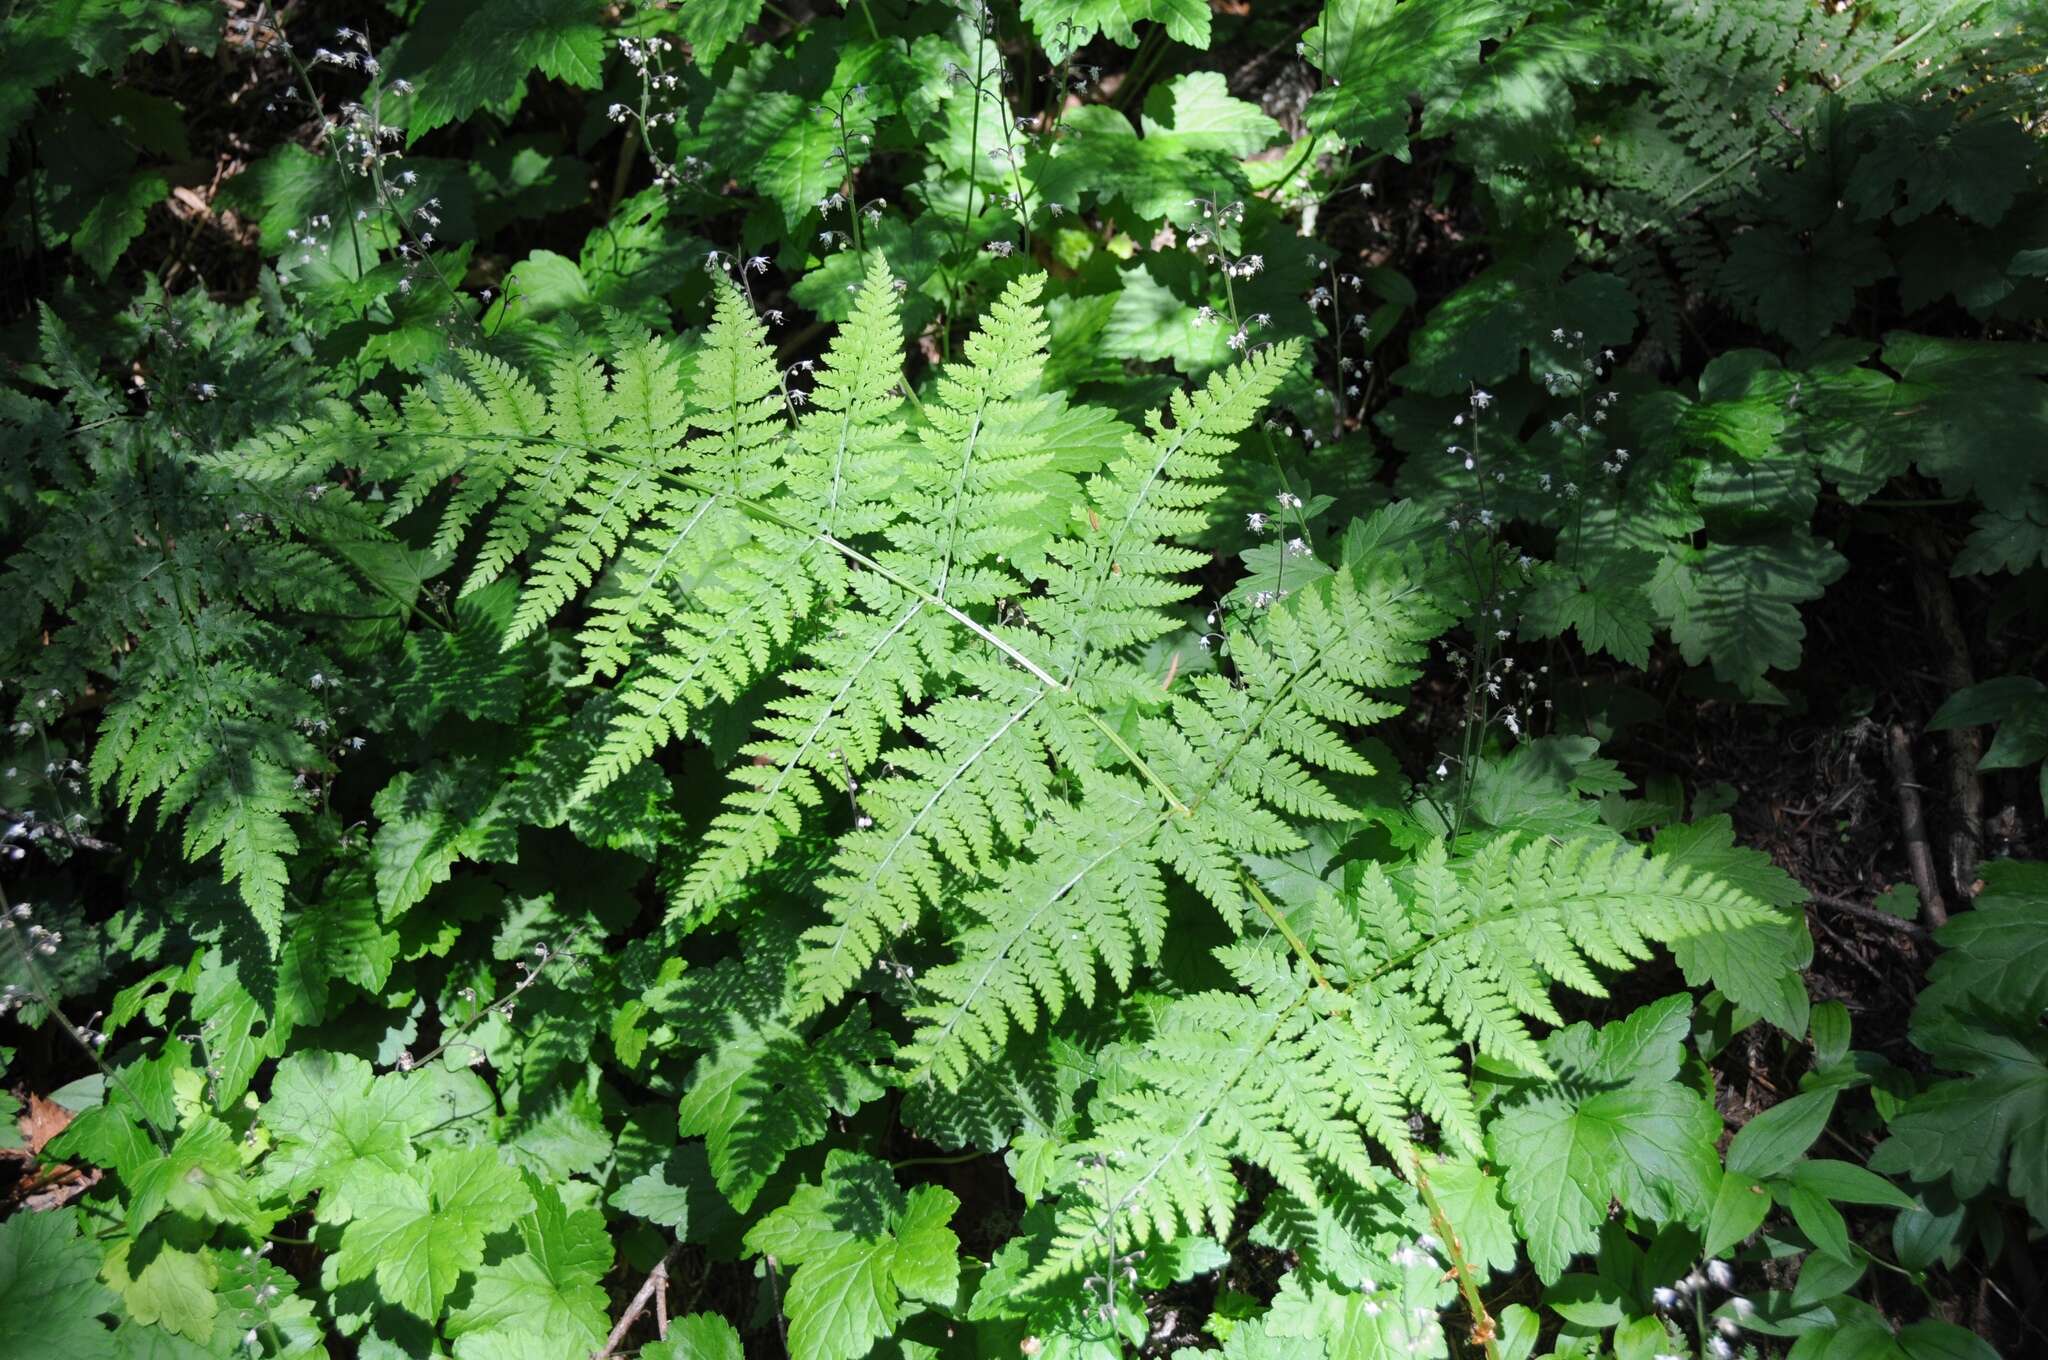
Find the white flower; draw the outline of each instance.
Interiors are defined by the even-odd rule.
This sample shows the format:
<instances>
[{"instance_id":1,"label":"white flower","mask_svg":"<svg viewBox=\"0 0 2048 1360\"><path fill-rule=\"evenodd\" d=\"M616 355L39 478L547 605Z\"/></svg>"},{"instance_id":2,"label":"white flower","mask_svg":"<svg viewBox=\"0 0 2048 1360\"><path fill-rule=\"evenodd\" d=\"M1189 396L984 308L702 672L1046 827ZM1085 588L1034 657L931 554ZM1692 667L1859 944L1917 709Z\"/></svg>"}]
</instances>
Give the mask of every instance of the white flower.
<instances>
[{"instance_id":1,"label":"white flower","mask_svg":"<svg viewBox=\"0 0 2048 1360\"><path fill-rule=\"evenodd\" d=\"M1715 1259L1708 1262L1706 1268L1707 1276L1715 1286L1724 1290L1732 1288L1734 1279L1732 1269L1725 1260Z\"/></svg>"},{"instance_id":2,"label":"white flower","mask_svg":"<svg viewBox=\"0 0 2048 1360\"><path fill-rule=\"evenodd\" d=\"M1478 389L1473 392L1469 403L1475 408L1483 410L1490 406L1494 399L1491 394L1482 389Z\"/></svg>"},{"instance_id":3,"label":"white flower","mask_svg":"<svg viewBox=\"0 0 2048 1360\"><path fill-rule=\"evenodd\" d=\"M1246 519L1248 529L1254 532L1262 532L1268 521L1268 517L1262 512L1254 512L1247 514Z\"/></svg>"}]
</instances>

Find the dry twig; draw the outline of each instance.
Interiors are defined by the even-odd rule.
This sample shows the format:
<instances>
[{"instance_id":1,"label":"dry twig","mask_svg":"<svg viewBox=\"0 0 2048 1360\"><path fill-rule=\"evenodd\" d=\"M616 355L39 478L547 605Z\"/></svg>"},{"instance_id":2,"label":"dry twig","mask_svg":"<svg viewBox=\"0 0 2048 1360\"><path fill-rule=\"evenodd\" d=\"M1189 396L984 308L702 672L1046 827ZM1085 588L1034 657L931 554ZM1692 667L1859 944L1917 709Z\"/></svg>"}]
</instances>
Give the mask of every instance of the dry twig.
<instances>
[{"instance_id":1,"label":"dry twig","mask_svg":"<svg viewBox=\"0 0 2048 1360\"><path fill-rule=\"evenodd\" d=\"M683 1243L679 1241L672 1245L658 1264L652 1269L610 1333L603 1348L594 1354L592 1360L606 1360L613 1355L626 1334L647 1308L658 1292L663 1296L664 1305L661 1311L665 1313L665 1291L669 1264L680 1250ZM665 1323L661 1329L665 1334Z\"/></svg>"},{"instance_id":2,"label":"dry twig","mask_svg":"<svg viewBox=\"0 0 2048 1360\"><path fill-rule=\"evenodd\" d=\"M1910 737L1902 725L1895 723L1889 728L1889 753L1891 769L1898 794L1902 830L1912 874L1921 897L1924 917L1930 930L1946 924L1948 917L1928 842L1918 783L1913 767Z\"/></svg>"}]
</instances>

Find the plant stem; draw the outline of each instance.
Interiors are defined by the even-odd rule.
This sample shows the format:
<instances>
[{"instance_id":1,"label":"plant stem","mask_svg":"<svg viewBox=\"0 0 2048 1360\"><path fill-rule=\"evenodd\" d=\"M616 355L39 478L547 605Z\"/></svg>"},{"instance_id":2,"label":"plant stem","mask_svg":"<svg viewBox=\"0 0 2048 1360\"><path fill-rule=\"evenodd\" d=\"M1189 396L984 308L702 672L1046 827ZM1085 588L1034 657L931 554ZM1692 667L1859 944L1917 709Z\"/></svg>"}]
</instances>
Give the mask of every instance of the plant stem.
<instances>
[{"instance_id":1,"label":"plant stem","mask_svg":"<svg viewBox=\"0 0 2048 1360\"><path fill-rule=\"evenodd\" d=\"M1411 1154L1413 1181L1431 1217L1433 1227L1451 1260L1452 1270L1473 1323L1469 1340L1482 1346L1488 1360L1501 1360L1498 1344L1498 1329L1496 1321L1486 1309L1470 1264L1465 1259L1461 1240L1430 1185L1419 1149Z\"/></svg>"}]
</instances>

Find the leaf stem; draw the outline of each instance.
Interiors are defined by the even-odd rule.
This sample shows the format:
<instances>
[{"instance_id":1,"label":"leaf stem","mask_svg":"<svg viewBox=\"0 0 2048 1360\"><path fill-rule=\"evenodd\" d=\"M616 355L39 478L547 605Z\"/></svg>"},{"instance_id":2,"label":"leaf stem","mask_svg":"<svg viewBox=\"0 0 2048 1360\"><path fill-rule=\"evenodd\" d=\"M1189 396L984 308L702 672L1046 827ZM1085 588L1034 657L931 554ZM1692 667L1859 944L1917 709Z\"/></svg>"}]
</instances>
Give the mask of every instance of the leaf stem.
<instances>
[{"instance_id":1,"label":"leaf stem","mask_svg":"<svg viewBox=\"0 0 2048 1360\"><path fill-rule=\"evenodd\" d=\"M1462 1244L1453 1225L1433 1191L1423 1164L1422 1153L1416 1150L1411 1153L1413 1181L1430 1214L1433 1227L1451 1260L1452 1270L1473 1323L1470 1340L1482 1346L1488 1360L1501 1360L1498 1342L1498 1326L1483 1302L1470 1264L1465 1259Z\"/></svg>"}]
</instances>

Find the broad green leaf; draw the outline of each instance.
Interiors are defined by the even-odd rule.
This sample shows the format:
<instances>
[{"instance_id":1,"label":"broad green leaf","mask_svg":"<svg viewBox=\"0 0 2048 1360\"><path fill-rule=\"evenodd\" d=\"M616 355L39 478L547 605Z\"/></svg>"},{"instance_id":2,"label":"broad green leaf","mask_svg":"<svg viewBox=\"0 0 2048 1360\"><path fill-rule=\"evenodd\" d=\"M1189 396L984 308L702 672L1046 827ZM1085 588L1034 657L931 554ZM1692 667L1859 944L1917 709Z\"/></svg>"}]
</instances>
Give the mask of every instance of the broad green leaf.
<instances>
[{"instance_id":1,"label":"broad green leaf","mask_svg":"<svg viewBox=\"0 0 2048 1360\"><path fill-rule=\"evenodd\" d=\"M1950 569L1954 575L1990 574L2001 571L2020 573L2037 564L2048 566L2048 487L2033 487L1982 511L1973 518L1973 531Z\"/></svg>"},{"instance_id":2,"label":"broad green leaf","mask_svg":"<svg viewBox=\"0 0 2048 1360\"><path fill-rule=\"evenodd\" d=\"M1410 343L1410 363L1395 375L1396 382L1430 395L1468 392L1471 385L1498 382L1519 370L1526 350L1532 371L1539 373L1575 370L1579 353L1622 343L1634 332L1635 310L1625 283L1610 274L1589 273L1566 279L1563 274L1574 256L1568 242L1552 239L1513 254L1480 274L1427 314ZM1412 0L1403 9L1419 8Z\"/></svg>"},{"instance_id":3,"label":"broad green leaf","mask_svg":"<svg viewBox=\"0 0 2048 1360\"><path fill-rule=\"evenodd\" d=\"M471 762L457 766L433 765L421 770L401 772L375 796L372 806L381 823L373 843L378 902L386 920L393 920L423 900L435 885L448 881L455 864L464 858L513 860L517 853L516 826L511 823L501 790L486 771Z\"/></svg>"},{"instance_id":4,"label":"broad green leaf","mask_svg":"<svg viewBox=\"0 0 2048 1360\"><path fill-rule=\"evenodd\" d=\"M2029 1026L2048 1008L2048 865L2002 859L1980 867L1985 886L1969 911L1956 913L1935 935L1944 951L1929 969L1929 983L1916 1004L1915 1025L1944 1014L1983 1014L2002 1017Z\"/></svg>"},{"instance_id":5,"label":"broad green leaf","mask_svg":"<svg viewBox=\"0 0 2048 1360\"><path fill-rule=\"evenodd\" d=\"M201 966L193 985L191 1013L207 1034L206 1051L216 1102L225 1107L240 1099L263 1061L282 1052L291 1034L290 1022L275 1015L241 981L245 973L257 977L257 986L268 985L268 968L257 968L238 960L229 964L217 945L201 954Z\"/></svg>"},{"instance_id":6,"label":"broad green leaf","mask_svg":"<svg viewBox=\"0 0 2048 1360\"><path fill-rule=\"evenodd\" d=\"M679 12L682 33L691 45L693 59L701 66L711 66L726 47L739 39L747 26L757 21L764 6L764 0L683 0Z\"/></svg>"},{"instance_id":7,"label":"broad green leaf","mask_svg":"<svg viewBox=\"0 0 2048 1360\"><path fill-rule=\"evenodd\" d=\"M1468 1160L1440 1160L1428 1169L1431 1188L1460 1237L1467 1262L1489 1272L1512 1272L1517 1260L1516 1241L1510 1215L1501 1202L1501 1179Z\"/></svg>"},{"instance_id":8,"label":"broad green leaf","mask_svg":"<svg viewBox=\"0 0 2048 1360\"><path fill-rule=\"evenodd\" d=\"M1887 336L1880 362L1900 375L1898 402L1911 410L1912 419L1895 422L1888 441L1941 483L1948 495L1968 495L1986 505L2010 511L2048 484L2038 452L2048 434L2048 386L2038 379L2048 371L2048 345L1958 340L1895 332Z\"/></svg>"},{"instance_id":9,"label":"broad green leaf","mask_svg":"<svg viewBox=\"0 0 2048 1360\"><path fill-rule=\"evenodd\" d=\"M230 1225L253 1231L259 1230L259 1212L234 1135L220 1120L204 1115L185 1129L168 1153L143 1167L133 1178L127 1212L127 1231L137 1235L167 1209L200 1220Z\"/></svg>"},{"instance_id":10,"label":"broad green leaf","mask_svg":"<svg viewBox=\"0 0 2048 1360\"><path fill-rule=\"evenodd\" d=\"M319 899L302 908L295 916L278 961L277 1005L278 1021L296 1024L318 1023L328 1018L335 981L347 982L374 996L389 978L400 947L399 937L382 929L371 875L363 868L351 866L332 875Z\"/></svg>"},{"instance_id":11,"label":"broad green leaf","mask_svg":"<svg viewBox=\"0 0 2048 1360\"><path fill-rule=\"evenodd\" d=\"M818 1254L808 1257L788 1284L785 1306L789 1315L789 1342L792 1354L824 1360L856 1360L867 1355L874 1342L889 1333L897 1315L898 1294L890 1277L894 1244L847 1239Z\"/></svg>"},{"instance_id":12,"label":"broad green leaf","mask_svg":"<svg viewBox=\"0 0 2048 1360\"><path fill-rule=\"evenodd\" d=\"M1135 25L1147 20L1161 24L1172 40L1205 50L1209 46L1211 30L1210 10L1206 0L1022 0L1021 17L1032 25L1048 56L1056 63L1100 35L1127 48L1139 44Z\"/></svg>"},{"instance_id":13,"label":"broad green leaf","mask_svg":"<svg viewBox=\"0 0 2048 1360\"><path fill-rule=\"evenodd\" d=\"M1424 134L1457 97L1479 65L1483 43L1501 37L1517 23L1526 5L1499 0L1443 5L1414 0L1330 0L1318 24L1302 37L1302 54L1328 77L1327 87L1311 99L1307 118L1318 131L1333 131L1371 151L1389 151L1406 160L1411 96L1422 101Z\"/></svg>"},{"instance_id":14,"label":"broad green leaf","mask_svg":"<svg viewBox=\"0 0 2048 1360\"><path fill-rule=\"evenodd\" d=\"M355 1204L356 1215L344 1231L335 1259L337 1277L344 1282L373 1275L387 1301L429 1321L436 1320L461 1277L482 1265L484 1240L534 1210L534 1201L517 1172L500 1160L494 1148L480 1147L460 1150L435 1150L413 1172L376 1171L365 1176Z\"/></svg>"},{"instance_id":15,"label":"broad green leaf","mask_svg":"<svg viewBox=\"0 0 2048 1360\"><path fill-rule=\"evenodd\" d=\"M1763 1222L1774 1202L1768 1188L1755 1178L1727 1171L1722 1176L1704 1233L1703 1253L1710 1258L1721 1256L1747 1239Z\"/></svg>"},{"instance_id":16,"label":"broad green leaf","mask_svg":"<svg viewBox=\"0 0 2048 1360\"><path fill-rule=\"evenodd\" d=\"M639 1353L642 1360L743 1360L743 1351L739 1334L725 1318L713 1313L698 1313L675 1318L671 1321L668 1339L643 1347Z\"/></svg>"},{"instance_id":17,"label":"broad green leaf","mask_svg":"<svg viewBox=\"0 0 2048 1360\"><path fill-rule=\"evenodd\" d=\"M590 90L599 86L605 41L595 0L496 0L490 5L472 6L453 0L435 0L415 21L395 70L418 86L406 127L411 141L436 128L470 116L482 107L513 102L523 93L529 72L537 68L543 75Z\"/></svg>"},{"instance_id":18,"label":"broad green leaf","mask_svg":"<svg viewBox=\"0 0 2048 1360\"><path fill-rule=\"evenodd\" d=\"M1852 1251L1852 1260L1844 1260L1825 1252L1809 1253L1800 1263L1798 1279L1790 1298L1792 1310L1803 1310L1852 1288L1867 1271L1869 1260L1859 1251Z\"/></svg>"},{"instance_id":19,"label":"broad green leaf","mask_svg":"<svg viewBox=\"0 0 2048 1360\"><path fill-rule=\"evenodd\" d=\"M2032 677L2011 675L1982 682L1951 694L1927 723L1928 730L1937 731L1996 724L2030 701L2048 694L2048 685Z\"/></svg>"},{"instance_id":20,"label":"broad green leaf","mask_svg":"<svg viewBox=\"0 0 2048 1360\"><path fill-rule=\"evenodd\" d=\"M1915 1207L1914 1200L1882 1177L1856 1164L1833 1159L1806 1159L1792 1168L1788 1179L1792 1185L1821 1195L1833 1201L1907 1209Z\"/></svg>"},{"instance_id":21,"label":"broad green leaf","mask_svg":"<svg viewBox=\"0 0 2048 1360\"><path fill-rule=\"evenodd\" d=\"M1857 289L1890 273L1890 261L1875 236L1839 218L1820 230L1809 233L1791 231L1777 223L1767 223L1736 237L1720 275L1720 284L1749 307L1762 325L1799 345L1813 344L1850 315Z\"/></svg>"},{"instance_id":22,"label":"broad green leaf","mask_svg":"<svg viewBox=\"0 0 2048 1360\"><path fill-rule=\"evenodd\" d=\"M1971 1075L1941 1081L1912 1099L1890 1122L1890 1137L1870 1156L1870 1169L1885 1174L1905 1174L1922 1183L1948 1179L1959 1197L1970 1198L1999 1183L2025 1203L2034 1218L2048 1222L2048 1044L2031 1035L2029 1041L1940 1019L1914 1030L1914 1043L1927 1050L1938 1067Z\"/></svg>"},{"instance_id":23,"label":"broad green leaf","mask_svg":"<svg viewBox=\"0 0 2048 1360\"><path fill-rule=\"evenodd\" d=\"M895 1283L906 1297L942 1306L951 1304L957 1291L960 1271L960 1240L948 1225L961 1204L956 1194L940 1186L924 1185L913 1189L895 1225L896 1249L890 1266Z\"/></svg>"},{"instance_id":24,"label":"broad green leaf","mask_svg":"<svg viewBox=\"0 0 2048 1360\"><path fill-rule=\"evenodd\" d=\"M161 174L146 170L138 170L126 176L96 197L82 224L72 233L71 245L104 282L126 247L143 229L148 208L166 199L170 186Z\"/></svg>"},{"instance_id":25,"label":"broad green leaf","mask_svg":"<svg viewBox=\"0 0 2048 1360\"><path fill-rule=\"evenodd\" d=\"M1783 1185L1773 1193L1791 1214L1795 1222L1819 1250L1846 1262L1854 1259L1845 1221L1839 1210L1822 1194L1794 1185Z\"/></svg>"},{"instance_id":26,"label":"broad green leaf","mask_svg":"<svg viewBox=\"0 0 2048 1360\"><path fill-rule=\"evenodd\" d=\"M322 1223L342 1224L354 1217L385 1175L407 1175L416 1161L414 1138L438 1122L443 1111L425 1081L403 1073L374 1074L368 1063L354 1056L310 1050L289 1055L277 1067L261 1118L277 1144L264 1166L264 1177L295 1199L317 1190L321 1197L315 1212Z\"/></svg>"},{"instance_id":27,"label":"broad green leaf","mask_svg":"<svg viewBox=\"0 0 2048 1360\"><path fill-rule=\"evenodd\" d=\"M1140 127L1146 140L1169 139L1174 145L1192 151L1217 151L1242 160L1264 150L1281 134L1281 127L1256 104L1231 96L1223 72L1195 70L1153 87L1147 94Z\"/></svg>"},{"instance_id":28,"label":"broad green leaf","mask_svg":"<svg viewBox=\"0 0 2048 1360\"><path fill-rule=\"evenodd\" d=\"M1527 636L1538 639L1558 637L1570 629L1589 652L1603 651L1630 666L1646 666L1653 635L1653 614L1643 589L1655 560L1647 551L1627 550L1619 553L1603 554L1582 572L1545 564L1522 603L1522 628Z\"/></svg>"},{"instance_id":29,"label":"broad green leaf","mask_svg":"<svg viewBox=\"0 0 2048 1360\"><path fill-rule=\"evenodd\" d=\"M598 1349L609 1329L608 1299L601 1282L612 1264L613 1250L602 1213L595 1210L568 1211L555 1188L528 1173L524 1180L535 1207L515 1224L522 1249L487 1260L478 1268L467 1302L450 1314L445 1330L458 1340L458 1356L464 1352L463 1339L493 1333L538 1335L565 1354Z\"/></svg>"},{"instance_id":30,"label":"broad green leaf","mask_svg":"<svg viewBox=\"0 0 2048 1360\"><path fill-rule=\"evenodd\" d=\"M0 1354L27 1357L37 1355L61 1356L69 1360L111 1360L115 1353L113 1335L99 1319L115 1309L115 1296L99 1283L100 1251L80 1235L77 1209L66 1208L45 1212L16 1211L0 1224Z\"/></svg>"},{"instance_id":31,"label":"broad green leaf","mask_svg":"<svg viewBox=\"0 0 2048 1360\"><path fill-rule=\"evenodd\" d=\"M1899 1347L1910 1360L1999 1360L1998 1353L1984 1337L1956 1325L1935 1319L1927 1319L1904 1326L1899 1330L1897 1339Z\"/></svg>"},{"instance_id":32,"label":"broad green leaf","mask_svg":"<svg viewBox=\"0 0 2048 1360\"><path fill-rule=\"evenodd\" d=\"M786 1024L770 1022L749 1028L711 1052L696 1066L680 1106L679 1131L685 1136L704 1135L717 1184L736 1207L744 1211L785 1156L824 1135L831 1112L849 1113L884 1093L867 1066L880 1054L879 1037L870 1032L863 1011L826 1033L809 1037Z\"/></svg>"},{"instance_id":33,"label":"broad green leaf","mask_svg":"<svg viewBox=\"0 0 2048 1360\"><path fill-rule=\"evenodd\" d=\"M1714 1147L1721 1123L1710 1102L1675 1081L1691 998L1679 994L1598 1029L1574 1024L1543 1042L1545 1056L1562 1076L1557 1085L1535 1085L1504 1104L1487 1131L1490 1147L1506 1168L1505 1193L1540 1276L1554 1281L1574 1254L1594 1249L1611 1199L1656 1222L1705 1220L1720 1178Z\"/></svg>"},{"instance_id":34,"label":"broad green leaf","mask_svg":"<svg viewBox=\"0 0 2048 1360\"><path fill-rule=\"evenodd\" d=\"M959 1239L947 1224L960 1205L954 1194L936 1186L920 1186L906 1198L898 1191L888 1166L841 1151L829 1153L823 1182L800 1186L788 1203L756 1224L745 1239L749 1251L768 1256L783 1267L797 1266L786 1293L791 1354L830 1360L858 1360L905 1315L904 1300L950 1304L958 1288Z\"/></svg>"},{"instance_id":35,"label":"broad green leaf","mask_svg":"<svg viewBox=\"0 0 2048 1360\"><path fill-rule=\"evenodd\" d=\"M1710 542L1703 548L1679 547L1660 564L1651 586L1651 598L1689 664L1712 663L1715 674L1753 698L1772 700L1781 697L1765 676L1772 669L1792 670L1799 666L1804 629L1797 606L1816 598L1847 569L1847 561L1824 541L1797 529L1769 539L1746 543Z\"/></svg>"},{"instance_id":36,"label":"broad green leaf","mask_svg":"<svg viewBox=\"0 0 2048 1360\"><path fill-rule=\"evenodd\" d=\"M135 1323L156 1325L195 1342L211 1341L221 1302L215 1291L219 1276L216 1264L208 1253L189 1251L171 1245L153 1231L141 1239L122 1239L114 1244L101 1269L102 1276L120 1294L128 1316Z\"/></svg>"},{"instance_id":37,"label":"broad green leaf","mask_svg":"<svg viewBox=\"0 0 2048 1360\"><path fill-rule=\"evenodd\" d=\"M1819 1137L1833 1109L1839 1090L1825 1089L1794 1095L1749 1120L1730 1143L1725 1161L1730 1173L1762 1178L1778 1175L1794 1164Z\"/></svg>"},{"instance_id":38,"label":"broad green leaf","mask_svg":"<svg viewBox=\"0 0 2048 1360\"><path fill-rule=\"evenodd\" d=\"M623 1211L676 1230L679 1236L686 1237L691 1205L690 1186L671 1183L662 1165L641 1174L614 1191L608 1202Z\"/></svg>"}]
</instances>

